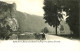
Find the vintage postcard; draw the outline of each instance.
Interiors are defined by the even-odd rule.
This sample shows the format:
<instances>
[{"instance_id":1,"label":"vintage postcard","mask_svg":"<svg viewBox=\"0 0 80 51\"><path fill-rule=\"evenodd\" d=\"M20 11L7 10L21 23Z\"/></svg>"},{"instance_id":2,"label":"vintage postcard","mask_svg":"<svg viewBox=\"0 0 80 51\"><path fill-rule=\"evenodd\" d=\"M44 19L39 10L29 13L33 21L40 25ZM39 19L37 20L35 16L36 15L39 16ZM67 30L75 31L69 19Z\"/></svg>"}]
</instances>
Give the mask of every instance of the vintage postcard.
<instances>
[{"instance_id":1,"label":"vintage postcard","mask_svg":"<svg viewBox=\"0 0 80 51\"><path fill-rule=\"evenodd\" d=\"M80 1L78 0L0 0L0 51L80 51Z\"/></svg>"}]
</instances>

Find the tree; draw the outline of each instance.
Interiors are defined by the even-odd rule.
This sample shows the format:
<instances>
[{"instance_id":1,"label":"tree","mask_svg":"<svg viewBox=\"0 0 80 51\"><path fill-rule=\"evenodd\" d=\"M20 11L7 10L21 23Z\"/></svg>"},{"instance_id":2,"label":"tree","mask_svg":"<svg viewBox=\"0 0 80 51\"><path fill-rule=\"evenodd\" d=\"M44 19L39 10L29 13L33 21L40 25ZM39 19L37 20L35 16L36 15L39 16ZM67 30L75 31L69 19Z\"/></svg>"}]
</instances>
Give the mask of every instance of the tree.
<instances>
[{"instance_id":1,"label":"tree","mask_svg":"<svg viewBox=\"0 0 80 51\"><path fill-rule=\"evenodd\" d=\"M46 23L47 23L51 26L56 27L56 35L57 33L57 27L60 23L59 22L58 17L61 18L62 18L62 17L61 13L59 16L57 12L61 12L62 10L68 13L66 14L70 16L66 19L66 23L67 22L69 26L71 31L73 31L74 35L74 36L78 37L79 35L79 0L44 0L44 5L45 5L43 9L44 9L45 12L44 17L45 21L46 19Z\"/></svg>"},{"instance_id":2,"label":"tree","mask_svg":"<svg viewBox=\"0 0 80 51\"><path fill-rule=\"evenodd\" d=\"M79 37L79 0L66 0L68 1L64 0L60 0L59 3L62 3L60 4L64 6L63 10L67 12L68 13L66 14L70 16L66 19L66 23L67 22L69 26L71 31L73 31L73 35L77 37Z\"/></svg>"},{"instance_id":3,"label":"tree","mask_svg":"<svg viewBox=\"0 0 80 51\"><path fill-rule=\"evenodd\" d=\"M40 31L44 33L49 33L49 31L47 27L45 27L45 28Z\"/></svg>"},{"instance_id":4,"label":"tree","mask_svg":"<svg viewBox=\"0 0 80 51\"><path fill-rule=\"evenodd\" d=\"M44 0L44 4L45 6L43 8L45 12L44 17L45 21L46 19L45 23L47 23L51 26L55 27L56 29L56 36L57 34L57 28L60 23L60 21L58 19L58 11L60 11L59 8L60 7L57 3L56 0Z\"/></svg>"},{"instance_id":5,"label":"tree","mask_svg":"<svg viewBox=\"0 0 80 51\"><path fill-rule=\"evenodd\" d=\"M73 1L69 1L68 5L70 6L67 6L71 9L68 11L69 15L69 17L68 17L66 22L67 22L70 27L71 31L73 31L74 34L72 34L76 37L79 37L79 0L75 0Z\"/></svg>"}]
</instances>

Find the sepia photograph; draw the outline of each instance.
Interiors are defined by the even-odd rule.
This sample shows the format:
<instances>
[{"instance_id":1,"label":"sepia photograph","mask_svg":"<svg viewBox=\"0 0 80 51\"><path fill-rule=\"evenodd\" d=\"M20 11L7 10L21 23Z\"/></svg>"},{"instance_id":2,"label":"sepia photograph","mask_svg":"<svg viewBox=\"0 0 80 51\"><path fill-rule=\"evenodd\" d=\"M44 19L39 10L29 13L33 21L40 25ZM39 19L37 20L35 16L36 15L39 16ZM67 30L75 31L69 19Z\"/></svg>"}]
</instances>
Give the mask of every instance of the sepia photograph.
<instances>
[{"instance_id":1,"label":"sepia photograph","mask_svg":"<svg viewBox=\"0 0 80 51\"><path fill-rule=\"evenodd\" d=\"M0 0L0 51L7 51L5 50L10 51L80 51L80 1L78 0Z\"/></svg>"}]
</instances>

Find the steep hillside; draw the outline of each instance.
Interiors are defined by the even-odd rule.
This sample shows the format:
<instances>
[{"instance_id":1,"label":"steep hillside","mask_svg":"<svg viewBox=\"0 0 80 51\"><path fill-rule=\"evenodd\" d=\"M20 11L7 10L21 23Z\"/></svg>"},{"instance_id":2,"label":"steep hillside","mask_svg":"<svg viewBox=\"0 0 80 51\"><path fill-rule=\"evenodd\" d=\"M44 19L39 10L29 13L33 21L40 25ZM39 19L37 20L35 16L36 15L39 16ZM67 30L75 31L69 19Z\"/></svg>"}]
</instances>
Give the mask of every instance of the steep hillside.
<instances>
[{"instance_id":1,"label":"steep hillside","mask_svg":"<svg viewBox=\"0 0 80 51\"><path fill-rule=\"evenodd\" d=\"M24 32L24 31L37 32L41 32L41 29L45 28L43 27L48 27L49 31L52 32L55 30L47 24L45 24L45 19L44 21L43 17L34 15L29 15L31 14L24 13L17 11L16 10L15 17L18 21L20 27L20 31Z\"/></svg>"}]
</instances>

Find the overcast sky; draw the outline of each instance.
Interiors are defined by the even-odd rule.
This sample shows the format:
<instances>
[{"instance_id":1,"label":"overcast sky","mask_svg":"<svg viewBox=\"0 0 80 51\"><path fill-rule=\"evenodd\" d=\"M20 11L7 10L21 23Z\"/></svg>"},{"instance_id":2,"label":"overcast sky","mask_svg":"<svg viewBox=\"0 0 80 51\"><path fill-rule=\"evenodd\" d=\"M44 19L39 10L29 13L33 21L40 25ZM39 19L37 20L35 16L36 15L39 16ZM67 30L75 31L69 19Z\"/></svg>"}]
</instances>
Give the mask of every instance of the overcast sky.
<instances>
[{"instance_id":1,"label":"overcast sky","mask_svg":"<svg viewBox=\"0 0 80 51\"><path fill-rule=\"evenodd\" d=\"M43 6L43 0L0 0L0 1L4 1L10 3L11 3L15 2L17 6L17 8L15 8L19 11L24 12L31 14L42 16L43 16L44 12L42 8Z\"/></svg>"}]
</instances>

